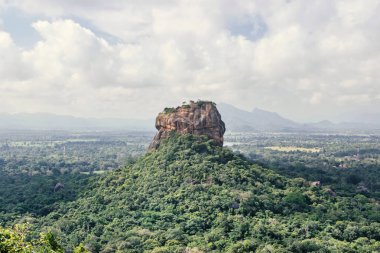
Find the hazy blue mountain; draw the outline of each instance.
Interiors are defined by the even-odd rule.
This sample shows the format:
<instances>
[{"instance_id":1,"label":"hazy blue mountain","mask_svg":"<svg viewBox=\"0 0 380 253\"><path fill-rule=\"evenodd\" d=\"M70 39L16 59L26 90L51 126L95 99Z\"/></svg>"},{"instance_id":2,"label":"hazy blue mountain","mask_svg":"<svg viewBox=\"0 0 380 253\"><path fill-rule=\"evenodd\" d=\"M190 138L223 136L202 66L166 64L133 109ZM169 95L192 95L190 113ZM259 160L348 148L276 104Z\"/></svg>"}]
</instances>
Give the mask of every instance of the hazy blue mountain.
<instances>
[{"instance_id":1,"label":"hazy blue mountain","mask_svg":"<svg viewBox=\"0 0 380 253\"><path fill-rule=\"evenodd\" d=\"M116 118L81 118L77 117L60 115L45 113L20 113L18 114L0 114L0 129L25 130L25 129L32 130L136 130L145 131L154 130L152 124L153 120L118 119Z\"/></svg>"},{"instance_id":2,"label":"hazy blue mountain","mask_svg":"<svg viewBox=\"0 0 380 253\"><path fill-rule=\"evenodd\" d=\"M326 120L314 123L301 123L290 120L283 117L277 113L256 108L250 112L240 109L228 104L220 103L217 107L226 125L227 131L238 132L265 131L324 131L329 130L333 131L348 130L380 130L380 115L369 114L357 115L352 115L352 120L336 123ZM45 113L20 113L16 114L0 114L0 130L80 130L85 131L108 130L147 131L156 131L152 125L153 119L144 120L111 118L83 118Z\"/></svg>"},{"instance_id":3,"label":"hazy blue mountain","mask_svg":"<svg viewBox=\"0 0 380 253\"><path fill-rule=\"evenodd\" d=\"M222 116L222 120L226 123L226 127L228 131L282 131L298 129L302 129L304 125L285 118L274 112L271 112L256 108L251 112L245 111L237 108L231 105L222 103L217 105L217 107Z\"/></svg>"},{"instance_id":4,"label":"hazy blue mountain","mask_svg":"<svg viewBox=\"0 0 380 253\"><path fill-rule=\"evenodd\" d=\"M360 119L358 116L356 121L347 121L336 123L326 120L314 123L300 123L285 118L274 112L271 112L256 108L251 112L240 109L228 104L222 103L217 105L218 109L222 116L222 120L226 123L226 127L228 131L236 132L243 131L249 132L250 131L327 131L366 130L380 130L380 117L376 117L375 115L363 114Z\"/></svg>"}]
</instances>

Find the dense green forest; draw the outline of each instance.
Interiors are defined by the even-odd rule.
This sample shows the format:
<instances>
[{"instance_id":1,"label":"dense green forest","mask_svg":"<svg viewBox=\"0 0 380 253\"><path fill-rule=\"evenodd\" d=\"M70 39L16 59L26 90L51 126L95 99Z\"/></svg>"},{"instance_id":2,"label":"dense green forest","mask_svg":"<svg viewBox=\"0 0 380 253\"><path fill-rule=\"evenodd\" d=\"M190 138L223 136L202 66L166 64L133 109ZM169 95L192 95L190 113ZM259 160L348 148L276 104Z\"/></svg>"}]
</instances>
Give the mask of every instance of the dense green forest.
<instances>
[{"instance_id":1,"label":"dense green forest","mask_svg":"<svg viewBox=\"0 0 380 253\"><path fill-rule=\"evenodd\" d=\"M90 180L91 189L84 192L77 200L70 202L60 202L58 207L47 215L33 221L31 225L35 234L45 231L50 231L61 239L60 243L69 252L81 243L88 249L95 252L248 252L372 252L380 251L380 208L377 202L360 194L352 198L333 195L327 188L312 187L303 179L288 179L252 163L226 148L217 147L205 138L190 136L178 136L166 140L157 151L148 153L137 161L123 168L102 175L96 180Z\"/></svg>"},{"instance_id":2,"label":"dense green forest","mask_svg":"<svg viewBox=\"0 0 380 253\"><path fill-rule=\"evenodd\" d=\"M0 221L2 224L11 223L15 220L20 220L21 223L28 213L31 217L37 217L46 215L55 209L59 202L63 203L75 200L88 186L89 176L77 173L73 174L58 174L46 176L47 175L36 175L32 176L23 173L11 174L0 171Z\"/></svg>"},{"instance_id":3,"label":"dense green forest","mask_svg":"<svg viewBox=\"0 0 380 253\"><path fill-rule=\"evenodd\" d=\"M302 177L309 181L319 181L324 186L341 195L352 197L359 193L380 200L380 138L378 134L374 133L298 133L231 133L226 138L230 146L234 151L241 152L252 161L275 171L280 174L290 178Z\"/></svg>"},{"instance_id":4,"label":"dense green forest","mask_svg":"<svg viewBox=\"0 0 380 253\"><path fill-rule=\"evenodd\" d=\"M137 159L128 159L126 166L101 174L89 174L78 171L68 173L50 172L46 169L35 175L15 170L3 170L1 175L0 222L5 228L0 230L0 252L8 252L25 244L28 250L23 252L178 252L380 252L380 207L377 199L364 192L351 192L347 195L332 190L330 186L314 187L304 178L286 174L281 175L268 168L264 168L228 148L217 147L205 137L187 136L174 136L164 141L157 151L150 152ZM58 183L64 184L63 188L54 190ZM5 159L3 165L9 161Z\"/></svg>"}]
</instances>

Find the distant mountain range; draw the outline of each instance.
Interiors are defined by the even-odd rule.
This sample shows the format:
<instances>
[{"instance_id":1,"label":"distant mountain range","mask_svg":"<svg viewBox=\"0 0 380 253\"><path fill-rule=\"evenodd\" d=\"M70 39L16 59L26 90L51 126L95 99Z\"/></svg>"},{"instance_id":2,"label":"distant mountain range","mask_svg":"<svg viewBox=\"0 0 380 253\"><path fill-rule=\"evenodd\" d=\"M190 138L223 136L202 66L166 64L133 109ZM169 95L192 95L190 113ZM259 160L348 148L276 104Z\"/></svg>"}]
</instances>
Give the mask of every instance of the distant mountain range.
<instances>
[{"instance_id":1,"label":"distant mountain range","mask_svg":"<svg viewBox=\"0 0 380 253\"><path fill-rule=\"evenodd\" d=\"M371 122L362 120L358 122L344 122L336 123L326 120L314 123L300 123L285 118L274 112L271 112L256 108L251 112L239 109L229 104L222 103L217 105L218 109L222 116L222 119L226 124L227 131L238 132L265 131L308 131L331 130L376 130L380 129L380 122L371 121Z\"/></svg>"},{"instance_id":2,"label":"distant mountain range","mask_svg":"<svg viewBox=\"0 0 380 253\"><path fill-rule=\"evenodd\" d=\"M238 132L276 131L280 132L299 131L319 131L362 130L380 130L380 118L373 115L363 118L363 116L356 122L346 122L336 123L326 120L314 123L301 123L290 120L283 117L277 113L271 112L256 108L251 112L240 109L228 104L220 103L217 107L226 125L227 131ZM155 131L154 124L154 119L141 120L131 119L107 118L83 118L45 113L21 113L17 114L0 114L0 129L5 130L79 130L86 131L109 130L146 131Z\"/></svg>"},{"instance_id":3,"label":"distant mountain range","mask_svg":"<svg viewBox=\"0 0 380 253\"><path fill-rule=\"evenodd\" d=\"M238 131L236 132L245 131L262 131L271 130L269 131L278 130L294 129L302 127L300 124L282 117L276 113L266 111L256 108L251 112L245 111L237 108L231 105L221 103L217 107L222 116L222 119L225 123L228 131Z\"/></svg>"}]
</instances>

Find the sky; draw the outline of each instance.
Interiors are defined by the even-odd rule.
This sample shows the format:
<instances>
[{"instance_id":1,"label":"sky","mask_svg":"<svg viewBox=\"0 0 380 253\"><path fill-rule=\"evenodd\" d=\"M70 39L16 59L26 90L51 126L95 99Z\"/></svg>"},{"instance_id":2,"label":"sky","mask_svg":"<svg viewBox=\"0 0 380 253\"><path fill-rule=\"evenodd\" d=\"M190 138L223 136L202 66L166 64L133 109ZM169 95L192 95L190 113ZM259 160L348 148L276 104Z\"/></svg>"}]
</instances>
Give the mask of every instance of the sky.
<instances>
[{"instance_id":1,"label":"sky","mask_svg":"<svg viewBox=\"0 0 380 253\"><path fill-rule=\"evenodd\" d=\"M152 118L165 107L180 105L184 101L201 99L230 104L250 112L254 107L277 112L286 117L297 121L338 120L353 114L380 114L380 0L200 0L112 0L0 0L0 113L44 112L82 117L110 117L143 119Z\"/></svg>"}]
</instances>

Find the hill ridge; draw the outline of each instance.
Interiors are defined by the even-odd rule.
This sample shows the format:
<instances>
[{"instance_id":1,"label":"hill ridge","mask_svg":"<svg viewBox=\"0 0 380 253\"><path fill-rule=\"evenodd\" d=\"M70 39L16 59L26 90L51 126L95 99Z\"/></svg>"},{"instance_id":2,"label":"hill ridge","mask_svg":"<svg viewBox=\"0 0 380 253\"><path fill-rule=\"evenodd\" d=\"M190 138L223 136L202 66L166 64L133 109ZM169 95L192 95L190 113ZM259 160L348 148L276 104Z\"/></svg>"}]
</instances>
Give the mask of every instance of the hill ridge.
<instances>
[{"instance_id":1,"label":"hill ridge","mask_svg":"<svg viewBox=\"0 0 380 253\"><path fill-rule=\"evenodd\" d=\"M199 136L184 134L165 139L155 152L149 152L132 164L102 176L82 198L61 207L43 219L37 226L45 229L49 228L60 236L68 250L80 242L93 252L265 252L270 248L278 252L313 252L301 249L314 249L319 252L329 252L334 248L341 252L353 248L361 237L371 238L376 240L357 246L360 253L365 249L379 249L375 241L380 239L380 215L375 215L380 210L369 199L359 197L356 205L348 202L348 198L331 196L325 188L311 187L304 179L287 179L269 170L253 164L243 157L226 148L217 146L205 136ZM352 226L356 226L361 231L350 236L343 233ZM350 223L339 223L343 215ZM343 234L336 234L334 230L339 230ZM334 206L339 203L339 210Z\"/></svg>"}]
</instances>

